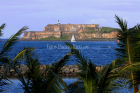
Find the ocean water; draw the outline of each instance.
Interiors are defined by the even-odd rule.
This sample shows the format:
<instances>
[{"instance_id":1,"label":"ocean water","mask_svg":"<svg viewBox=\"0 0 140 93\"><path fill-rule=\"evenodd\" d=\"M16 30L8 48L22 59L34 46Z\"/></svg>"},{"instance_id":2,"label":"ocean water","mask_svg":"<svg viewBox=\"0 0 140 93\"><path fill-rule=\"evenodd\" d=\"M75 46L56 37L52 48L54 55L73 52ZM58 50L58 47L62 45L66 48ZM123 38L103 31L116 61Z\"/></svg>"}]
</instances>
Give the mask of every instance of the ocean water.
<instances>
[{"instance_id":1,"label":"ocean water","mask_svg":"<svg viewBox=\"0 0 140 93\"><path fill-rule=\"evenodd\" d=\"M24 90L22 88L22 84L19 80L14 78L13 78L8 79L14 83L10 83L9 81L9 85L3 86L3 88L5 91L1 93L24 93ZM126 86L123 87L125 88L121 88L115 91L118 91L117 92L118 93L133 93L133 90L129 89L128 90L128 85ZM75 78L62 78L67 85L71 84L72 83L77 81L78 79L78 77L73 77ZM115 92L115 93L116 93L116 92Z\"/></svg>"},{"instance_id":2,"label":"ocean water","mask_svg":"<svg viewBox=\"0 0 140 93\"><path fill-rule=\"evenodd\" d=\"M8 55L11 59L14 58L15 54L16 54L21 50L22 50L24 46L27 47L34 47L36 51L36 56L37 54L42 65L43 64L50 64L54 62L56 62L71 50L63 43L65 42L59 41L20 41L17 43L12 47L13 49L12 51L8 53ZM103 65L111 63L112 61L116 59L116 51L113 49L117 48L117 42L115 41L81 41L77 41L72 43L75 47L76 48L81 51L82 54L88 59L90 58L94 64L99 65ZM6 86L4 87L6 91L3 93L24 93L24 92L21 86L21 82L19 80L15 79L9 79L14 83L12 83L8 86ZM63 78L64 82L65 80L66 84L69 84L74 82L79 78L71 78L67 77L69 78ZM68 61L67 65L72 65L76 64L76 58L73 56L70 57L72 58ZM133 91L128 90L128 86L125 86L127 87L121 90L118 90L119 93L132 93ZM4 45L5 41L0 41L0 51ZM25 63L20 63L23 64Z\"/></svg>"},{"instance_id":3,"label":"ocean water","mask_svg":"<svg viewBox=\"0 0 140 93\"><path fill-rule=\"evenodd\" d=\"M36 53L37 57L38 56L41 63L42 64L47 65L45 64L50 64L54 62L56 62L66 54L70 51L69 47L68 47L63 43L65 42L59 41L20 41L14 45L12 51L8 53L8 56L12 58L13 59L15 55L16 54L21 50L22 50L24 46L27 47L35 47ZM117 42L115 41L82 41L78 41L76 42L72 42L72 43L75 47L76 48L81 51L82 54L88 59L90 58L94 64L99 65L103 65L111 63L115 58L116 60L116 51L113 49L117 48ZM68 65L72 65L76 64L76 58L73 56L72 55L70 59L67 64ZM1 41L0 44L0 50L1 50L3 46L5 41ZM20 64L25 64L23 63L22 63Z\"/></svg>"}]
</instances>

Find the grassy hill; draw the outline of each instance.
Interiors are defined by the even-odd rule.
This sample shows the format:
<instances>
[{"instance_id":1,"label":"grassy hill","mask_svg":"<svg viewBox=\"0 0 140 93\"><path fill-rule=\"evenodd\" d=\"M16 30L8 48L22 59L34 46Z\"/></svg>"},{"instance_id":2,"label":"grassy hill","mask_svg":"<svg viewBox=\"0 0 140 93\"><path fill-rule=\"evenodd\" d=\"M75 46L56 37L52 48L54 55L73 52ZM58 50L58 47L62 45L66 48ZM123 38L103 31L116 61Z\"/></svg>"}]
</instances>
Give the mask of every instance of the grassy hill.
<instances>
[{"instance_id":1,"label":"grassy hill","mask_svg":"<svg viewBox=\"0 0 140 93\"><path fill-rule=\"evenodd\" d=\"M120 30L117 28L106 27L102 27L101 31L99 32L104 33L111 33L109 32Z\"/></svg>"}]
</instances>

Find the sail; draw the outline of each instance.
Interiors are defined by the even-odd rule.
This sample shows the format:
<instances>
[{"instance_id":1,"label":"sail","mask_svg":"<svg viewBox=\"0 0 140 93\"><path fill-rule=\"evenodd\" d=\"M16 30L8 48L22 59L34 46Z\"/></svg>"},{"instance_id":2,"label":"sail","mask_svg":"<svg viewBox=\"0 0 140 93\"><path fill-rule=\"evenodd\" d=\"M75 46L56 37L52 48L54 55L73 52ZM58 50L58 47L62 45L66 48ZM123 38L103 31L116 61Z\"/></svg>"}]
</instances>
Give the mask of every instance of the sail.
<instances>
[{"instance_id":1,"label":"sail","mask_svg":"<svg viewBox=\"0 0 140 93\"><path fill-rule=\"evenodd\" d=\"M74 36L75 35L72 35L71 42L76 42Z\"/></svg>"}]
</instances>

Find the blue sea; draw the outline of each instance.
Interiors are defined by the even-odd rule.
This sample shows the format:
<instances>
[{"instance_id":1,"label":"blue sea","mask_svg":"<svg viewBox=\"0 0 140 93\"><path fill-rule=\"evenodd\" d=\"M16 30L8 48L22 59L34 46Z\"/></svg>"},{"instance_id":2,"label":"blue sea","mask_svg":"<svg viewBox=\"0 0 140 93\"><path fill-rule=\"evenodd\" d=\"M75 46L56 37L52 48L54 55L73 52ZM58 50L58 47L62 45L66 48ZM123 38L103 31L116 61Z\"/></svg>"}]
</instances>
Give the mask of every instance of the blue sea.
<instances>
[{"instance_id":1,"label":"blue sea","mask_svg":"<svg viewBox=\"0 0 140 93\"><path fill-rule=\"evenodd\" d=\"M24 46L27 47L34 47L36 51L36 55L37 55L42 65L51 64L54 62L56 62L66 54L70 51L69 47L65 45L65 43L61 41L20 41L17 43L12 47L13 49L12 51L8 53L8 56L12 58L13 59L15 55L16 54L24 48ZM103 65L111 63L115 58L116 60L116 51L113 49L117 48L117 42L115 41L82 41L78 41L76 42L72 42L73 46L77 49L88 59L90 58L94 64L99 65ZM67 64L68 65L72 65L76 64L76 58L73 56L71 56L71 58ZM0 44L0 50L1 50L5 42L6 41L1 41ZM25 63L20 63L23 64ZM70 41L69 43L71 43Z\"/></svg>"},{"instance_id":2,"label":"blue sea","mask_svg":"<svg viewBox=\"0 0 140 93\"><path fill-rule=\"evenodd\" d=\"M24 48L24 46L27 47L34 47L36 51L35 54L38 56L41 63L42 64L46 65L47 64L52 64L53 62L57 62L61 58L70 51L69 47L66 46L64 42L60 41L20 41L17 43L12 47L13 49L12 51L8 53L8 56L12 58L14 58L15 54L16 54ZM73 46L79 50L87 59L91 59L93 64L99 65L103 65L111 63L111 62L117 58L116 53L117 53L114 49L118 47L116 41L78 41L76 42L72 42ZM8 90L7 87L5 87L6 91L4 92L9 93L24 93L23 89L22 91L21 83L19 80L15 79L10 79L13 83L12 85L12 83L8 86ZM64 82L65 80L66 84L69 84L74 82L79 78L63 78ZM76 64L76 58L73 56L70 57L72 58L68 61L67 65L72 65ZM119 93L131 93L134 91L128 91L128 85L125 89L119 90ZM4 44L6 41L4 40L2 41L0 41L0 51L4 45ZM23 64L25 63L20 63ZM69 43L71 43L70 41Z\"/></svg>"}]
</instances>

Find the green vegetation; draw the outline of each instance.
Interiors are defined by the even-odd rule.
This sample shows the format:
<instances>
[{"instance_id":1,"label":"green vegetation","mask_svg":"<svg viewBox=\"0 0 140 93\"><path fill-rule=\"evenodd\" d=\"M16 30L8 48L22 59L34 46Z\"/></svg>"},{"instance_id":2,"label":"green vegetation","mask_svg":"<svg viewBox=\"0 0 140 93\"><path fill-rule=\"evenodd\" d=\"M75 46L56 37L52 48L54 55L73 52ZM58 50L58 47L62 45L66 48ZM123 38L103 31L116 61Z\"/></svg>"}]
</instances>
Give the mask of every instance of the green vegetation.
<instances>
[{"instance_id":1,"label":"green vegetation","mask_svg":"<svg viewBox=\"0 0 140 93\"><path fill-rule=\"evenodd\" d=\"M78 73L78 76L82 78L79 78L79 80L69 85L68 88L69 91L66 93L106 93L118 91L119 90L115 90L121 88L121 82L119 85L118 82L120 82L120 76L116 70L115 72L114 68L117 68L118 66L119 65L115 62L117 61L113 61L111 64L104 66L103 71L102 69L99 73L96 69L96 65L92 63L92 61L91 60L86 58L85 56L81 54L81 52L76 49L75 49L73 45L68 43L64 43L71 48L71 53L76 57L78 62L77 61L77 65L82 71ZM112 74L112 72L114 69L114 71Z\"/></svg>"},{"instance_id":2,"label":"green vegetation","mask_svg":"<svg viewBox=\"0 0 140 93\"><path fill-rule=\"evenodd\" d=\"M102 27L101 31L99 31L101 33L109 33L113 31L118 31L120 29L116 28L106 27ZM82 32L80 33L85 33L89 34L98 32L98 31L97 32L95 27L87 27L89 31Z\"/></svg>"},{"instance_id":3,"label":"green vegetation","mask_svg":"<svg viewBox=\"0 0 140 93\"><path fill-rule=\"evenodd\" d=\"M83 32L80 33L85 33L90 34L98 32L94 30L91 31L87 31Z\"/></svg>"},{"instance_id":4,"label":"green vegetation","mask_svg":"<svg viewBox=\"0 0 140 93\"><path fill-rule=\"evenodd\" d=\"M7 67L3 74L0 76L0 86L2 86L6 84L8 84L4 82L8 80L7 78L6 80L6 77L8 73L10 70L10 69L14 68L15 70L16 66L15 68L16 63L21 61L24 57L24 53L28 50L32 50L35 48L28 48L24 47L23 51L22 49L18 54L15 54L15 56L12 60L8 55L8 51L9 53L12 49L12 46L18 42L19 38L19 37L24 31L28 29L28 27L24 26L24 27L20 29L17 33L9 38L5 43L3 47L0 52L0 63L4 64L2 65L7 65ZM5 25L6 24L2 24L0 27L0 34L2 37L2 29L4 29ZM0 93L1 92L4 90L0 89Z\"/></svg>"},{"instance_id":5,"label":"green vegetation","mask_svg":"<svg viewBox=\"0 0 140 93\"><path fill-rule=\"evenodd\" d=\"M68 35L64 34L62 34L61 38L57 38L53 36L46 38L42 38L39 40L68 40Z\"/></svg>"},{"instance_id":6,"label":"green vegetation","mask_svg":"<svg viewBox=\"0 0 140 93\"><path fill-rule=\"evenodd\" d=\"M90 30L95 30L97 28L93 27L86 27Z\"/></svg>"},{"instance_id":7,"label":"green vegetation","mask_svg":"<svg viewBox=\"0 0 140 93\"><path fill-rule=\"evenodd\" d=\"M35 58L35 56L33 52L29 50L25 52L25 62L29 70L26 72L27 76L26 75L26 80L23 78L22 78L23 76L19 73L18 74L19 77L17 78L22 82L23 86L22 84L25 93L61 93L63 92L63 88L65 88L67 91L67 87L65 83L58 75L59 72L62 68L67 62L69 58L70 54L71 53L68 53L61 58L58 62L52 64L52 66L46 65L46 73L48 73L44 76L42 76L42 73L39 68L40 64L39 60L37 59L39 58ZM17 68L16 71L16 72L20 72L18 70ZM27 79L27 82L24 81L26 81Z\"/></svg>"},{"instance_id":8,"label":"green vegetation","mask_svg":"<svg viewBox=\"0 0 140 93\"><path fill-rule=\"evenodd\" d=\"M122 42L118 44L119 48L116 49L118 52L119 57L125 61L121 63L122 67L121 67L122 69L120 70L120 74L127 73L127 76L124 77L127 79L127 83L129 83L129 88L133 88L134 93L140 93L140 87L139 89L140 81L139 83L140 79L140 65L139 67L140 63L140 47L139 43L140 39L140 25L137 24L137 25L133 27L128 29L127 27L127 23L128 22L124 21L117 16L115 14L116 19L117 19L116 21L119 25L121 28L122 29L118 31L118 40Z\"/></svg>"},{"instance_id":9,"label":"green vegetation","mask_svg":"<svg viewBox=\"0 0 140 93\"><path fill-rule=\"evenodd\" d=\"M104 33L109 33L113 31L118 31L120 29L116 28L106 27L102 27L101 31L99 32Z\"/></svg>"}]
</instances>

